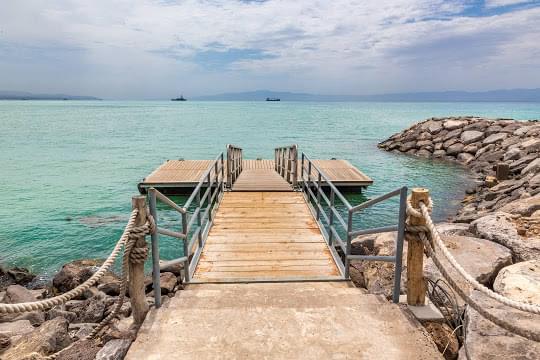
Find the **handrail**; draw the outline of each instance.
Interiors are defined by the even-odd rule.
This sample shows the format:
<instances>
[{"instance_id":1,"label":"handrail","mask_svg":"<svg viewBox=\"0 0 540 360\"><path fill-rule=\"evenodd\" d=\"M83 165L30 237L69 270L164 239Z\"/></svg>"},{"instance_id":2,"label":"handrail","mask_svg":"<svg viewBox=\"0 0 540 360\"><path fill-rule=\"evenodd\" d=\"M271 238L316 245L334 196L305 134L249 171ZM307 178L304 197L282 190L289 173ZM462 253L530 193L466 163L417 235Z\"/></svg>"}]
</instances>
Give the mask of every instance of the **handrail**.
<instances>
[{"instance_id":1,"label":"handrail","mask_svg":"<svg viewBox=\"0 0 540 360\"><path fill-rule=\"evenodd\" d=\"M276 147L274 151L275 155L275 169L280 175L286 179L286 181L292 184L293 188L296 188L298 184L298 148L296 144L286 146Z\"/></svg>"},{"instance_id":2,"label":"handrail","mask_svg":"<svg viewBox=\"0 0 540 360\"><path fill-rule=\"evenodd\" d=\"M222 199L225 188L225 173L224 154L220 153L204 172L195 188L183 206L179 206L166 196L153 187L148 190L149 210L154 219L157 231L152 234L152 260L154 293L156 308L161 305L160 275L159 252L159 234L174 237L182 240L183 248L183 257L165 262L168 265L180 263L184 263L184 280L187 284L193 275L210 229L213 223L213 216ZM181 232L165 229L158 226L157 199L181 214ZM195 209L189 210L195 200L196 204ZM204 194L200 196L204 185L205 189Z\"/></svg>"},{"instance_id":3,"label":"handrail","mask_svg":"<svg viewBox=\"0 0 540 360\"><path fill-rule=\"evenodd\" d=\"M351 261L376 261L391 262L395 263L394 278L394 286L392 298L395 303L399 302L399 295L401 283L402 257L405 226L407 189L403 187L353 207L345 197L322 170L306 155L302 152L301 161L301 188L306 201L316 220L337 264L345 278L349 279L349 267ZM353 226L353 215L371 206L396 196L400 196L400 205L397 225L355 230ZM352 255L351 246L353 237L360 235L380 233L390 231L397 231L395 255ZM347 222L336 207L335 201L336 197L341 201L347 210ZM328 197L323 190L323 184L331 190ZM346 235L346 239L342 239L338 229L342 229ZM342 251L337 252L336 247Z\"/></svg>"},{"instance_id":4,"label":"handrail","mask_svg":"<svg viewBox=\"0 0 540 360\"><path fill-rule=\"evenodd\" d=\"M243 169L243 151L240 147L230 144L228 144L226 148L227 156L227 187L232 189L232 186L240 174Z\"/></svg>"}]
</instances>

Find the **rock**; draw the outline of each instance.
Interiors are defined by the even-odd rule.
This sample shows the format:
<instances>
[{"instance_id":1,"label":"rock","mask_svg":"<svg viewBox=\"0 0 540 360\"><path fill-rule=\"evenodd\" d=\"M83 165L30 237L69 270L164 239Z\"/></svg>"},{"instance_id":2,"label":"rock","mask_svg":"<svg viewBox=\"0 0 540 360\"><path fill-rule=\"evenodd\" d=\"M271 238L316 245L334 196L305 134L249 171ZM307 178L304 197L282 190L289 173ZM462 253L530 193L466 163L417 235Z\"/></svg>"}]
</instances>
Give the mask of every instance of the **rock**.
<instances>
[{"instance_id":1,"label":"rock","mask_svg":"<svg viewBox=\"0 0 540 360\"><path fill-rule=\"evenodd\" d=\"M459 153L457 157L457 160L465 164L467 164L474 160L474 156L473 155L469 153L463 152L464 153Z\"/></svg>"},{"instance_id":2,"label":"rock","mask_svg":"<svg viewBox=\"0 0 540 360\"><path fill-rule=\"evenodd\" d=\"M503 206L500 210L502 212L524 216L531 216L535 211L540 210L540 194L527 198L521 199L511 202Z\"/></svg>"},{"instance_id":3,"label":"rock","mask_svg":"<svg viewBox=\"0 0 540 360\"><path fill-rule=\"evenodd\" d=\"M96 354L95 360L122 360L125 356L131 344L131 340L127 339L115 339L106 343L104 347Z\"/></svg>"},{"instance_id":4,"label":"rock","mask_svg":"<svg viewBox=\"0 0 540 360\"><path fill-rule=\"evenodd\" d=\"M455 144L459 142L459 140L455 138L452 138L445 141L444 140L443 146L442 144L443 149L448 149L450 146Z\"/></svg>"},{"instance_id":5,"label":"rock","mask_svg":"<svg viewBox=\"0 0 540 360\"><path fill-rule=\"evenodd\" d=\"M426 329L426 330L430 335L433 341L441 353L445 352L444 353L444 358L448 360L452 360L457 359L459 348L459 342L456 336L453 332L452 328L445 323L431 322L427 322L422 324Z\"/></svg>"},{"instance_id":6,"label":"rock","mask_svg":"<svg viewBox=\"0 0 540 360\"><path fill-rule=\"evenodd\" d=\"M523 150L527 152L527 153L535 151L540 150L540 139L532 138L520 144L520 146Z\"/></svg>"},{"instance_id":7,"label":"rock","mask_svg":"<svg viewBox=\"0 0 540 360\"><path fill-rule=\"evenodd\" d=\"M540 171L540 157L534 160L525 167L521 172L522 176L523 175L530 173L539 173Z\"/></svg>"},{"instance_id":8,"label":"rock","mask_svg":"<svg viewBox=\"0 0 540 360\"><path fill-rule=\"evenodd\" d=\"M66 311L58 309L53 308L46 313L47 320L51 320L57 317L61 317L65 318L69 322L73 322L77 319L77 314L73 312L69 311Z\"/></svg>"},{"instance_id":9,"label":"rock","mask_svg":"<svg viewBox=\"0 0 540 360\"><path fill-rule=\"evenodd\" d=\"M443 137L443 141L447 141L451 139L459 140L458 139L458 138L461 133L461 129L458 129L451 131L448 133Z\"/></svg>"},{"instance_id":10,"label":"rock","mask_svg":"<svg viewBox=\"0 0 540 360\"><path fill-rule=\"evenodd\" d=\"M2 360L11 360L20 359L34 352L43 355L49 355L69 345L71 341L67 333L68 323L64 318L58 317L54 319L43 323L40 327L36 328L31 332L24 335L11 346L2 356Z\"/></svg>"},{"instance_id":11,"label":"rock","mask_svg":"<svg viewBox=\"0 0 540 360\"><path fill-rule=\"evenodd\" d=\"M96 355L101 349L98 345L95 340L82 340L77 342L70 348L60 353L56 359L57 360L94 360Z\"/></svg>"},{"instance_id":12,"label":"rock","mask_svg":"<svg viewBox=\"0 0 540 360\"><path fill-rule=\"evenodd\" d=\"M427 124L426 128L430 134L434 135L439 133L442 129L443 128L442 123L443 122L437 121L429 121Z\"/></svg>"},{"instance_id":13,"label":"rock","mask_svg":"<svg viewBox=\"0 0 540 360\"><path fill-rule=\"evenodd\" d=\"M120 287L121 283L120 279L116 276L112 274L105 274L101 280L100 278L99 285L97 286L97 290L111 296L118 296L120 293Z\"/></svg>"},{"instance_id":14,"label":"rock","mask_svg":"<svg viewBox=\"0 0 540 360\"><path fill-rule=\"evenodd\" d=\"M446 156L446 151L444 150L435 150L433 154L433 157L440 158Z\"/></svg>"},{"instance_id":15,"label":"rock","mask_svg":"<svg viewBox=\"0 0 540 360\"><path fill-rule=\"evenodd\" d=\"M512 254L510 250L500 245L487 240L468 236L446 235L442 236L443 241L452 255L461 266L472 276L481 283L487 286L491 286L496 276L501 269L508 265L512 264ZM425 270L425 275L434 280L442 277L430 258L426 263ZM447 268L451 269L451 274L456 274L455 278L460 279L455 270L445 260L442 265L447 265Z\"/></svg>"},{"instance_id":16,"label":"rock","mask_svg":"<svg viewBox=\"0 0 540 360\"><path fill-rule=\"evenodd\" d=\"M494 133L483 140L482 143L483 145L487 145L496 143L505 139L509 135L506 133Z\"/></svg>"},{"instance_id":17,"label":"rock","mask_svg":"<svg viewBox=\"0 0 540 360\"><path fill-rule=\"evenodd\" d=\"M477 152L475 157L478 158L484 154L485 153L487 153L493 150L495 145L491 144L480 148Z\"/></svg>"},{"instance_id":18,"label":"rock","mask_svg":"<svg viewBox=\"0 0 540 360\"><path fill-rule=\"evenodd\" d=\"M19 267L10 268L7 272L8 275L16 284L25 285L33 280L36 276L29 271L28 269Z\"/></svg>"},{"instance_id":19,"label":"rock","mask_svg":"<svg viewBox=\"0 0 540 360\"><path fill-rule=\"evenodd\" d=\"M468 131L464 131L461 135L461 139L462 143L466 144L466 145L479 141L484 138L484 133L480 131L470 130Z\"/></svg>"},{"instance_id":20,"label":"rock","mask_svg":"<svg viewBox=\"0 0 540 360\"><path fill-rule=\"evenodd\" d=\"M81 303L70 308L70 312L71 311L77 314L76 322L85 323L90 323L99 322L103 319L106 306L106 294L101 293Z\"/></svg>"},{"instance_id":21,"label":"rock","mask_svg":"<svg viewBox=\"0 0 540 360\"><path fill-rule=\"evenodd\" d=\"M173 273L167 272L165 272L160 274L160 285L162 294L165 295L169 293L173 292L177 280L176 277Z\"/></svg>"},{"instance_id":22,"label":"rock","mask_svg":"<svg viewBox=\"0 0 540 360\"><path fill-rule=\"evenodd\" d=\"M453 236L451 235L464 236L470 236L472 235L469 230L469 225L465 224L457 223L438 223L434 226L436 226L438 232L442 235Z\"/></svg>"},{"instance_id":23,"label":"rock","mask_svg":"<svg viewBox=\"0 0 540 360\"><path fill-rule=\"evenodd\" d=\"M515 226L512 222L512 215L502 212L497 212L492 214L487 215L476 220L471 223L470 228L471 232L477 236L495 242L504 246L512 251L513 257L515 262L535 259L540 256L540 239L528 239L528 241L523 241L519 235Z\"/></svg>"},{"instance_id":24,"label":"rock","mask_svg":"<svg viewBox=\"0 0 540 360\"><path fill-rule=\"evenodd\" d=\"M407 142L401 145L399 149L402 152L406 152L415 148L416 146L416 142L414 141L409 141L411 142Z\"/></svg>"},{"instance_id":25,"label":"rock","mask_svg":"<svg viewBox=\"0 0 540 360\"><path fill-rule=\"evenodd\" d=\"M472 308L468 307L466 312L467 324L465 338L465 342L460 352L460 359L489 360L493 359L516 360L537 359L540 352L540 343L528 340L499 327L490 321L484 318ZM477 291L473 291L471 298L483 308L498 317L516 326L536 332L540 332L540 316L513 309L488 298ZM464 355L466 350L467 356Z\"/></svg>"},{"instance_id":26,"label":"rock","mask_svg":"<svg viewBox=\"0 0 540 360\"><path fill-rule=\"evenodd\" d=\"M32 325L29 320L19 320L11 322L4 323L0 323L0 334L2 334L10 337L14 336L23 335L33 331L35 329Z\"/></svg>"},{"instance_id":27,"label":"rock","mask_svg":"<svg viewBox=\"0 0 540 360\"><path fill-rule=\"evenodd\" d=\"M416 156L420 157L427 158L431 157L431 152L426 149L422 149L416 152Z\"/></svg>"},{"instance_id":28,"label":"rock","mask_svg":"<svg viewBox=\"0 0 540 360\"><path fill-rule=\"evenodd\" d=\"M29 320L33 326L38 326L42 324L45 320L45 315L43 312L39 311L33 311L29 312L23 313L18 316L15 317L14 320Z\"/></svg>"},{"instance_id":29,"label":"rock","mask_svg":"<svg viewBox=\"0 0 540 360\"><path fill-rule=\"evenodd\" d=\"M466 125L467 125L467 121L465 120L448 120L443 123L443 127L448 130L450 131L456 129L461 128Z\"/></svg>"},{"instance_id":30,"label":"rock","mask_svg":"<svg viewBox=\"0 0 540 360\"><path fill-rule=\"evenodd\" d=\"M32 292L22 286L18 285L11 285L7 287L6 292L4 299L5 302L11 304L18 303L31 302L36 300Z\"/></svg>"},{"instance_id":31,"label":"rock","mask_svg":"<svg viewBox=\"0 0 540 360\"><path fill-rule=\"evenodd\" d=\"M181 276L183 271L184 266L183 263L175 263L177 264L168 265L162 268L160 268L160 272L170 272L174 274L176 276ZM160 263L163 263L161 260Z\"/></svg>"},{"instance_id":32,"label":"rock","mask_svg":"<svg viewBox=\"0 0 540 360\"><path fill-rule=\"evenodd\" d=\"M537 174L529 180L529 185L532 187L539 187L540 185L540 173L538 174Z\"/></svg>"},{"instance_id":33,"label":"rock","mask_svg":"<svg viewBox=\"0 0 540 360\"><path fill-rule=\"evenodd\" d=\"M90 278L101 264L103 262L99 260L90 260L87 259L83 260L78 260L65 264L59 272L53 277L53 285L59 293L64 293L74 288Z\"/></svg>"},{"instance_id":34,"label":"rock","mask_svg":"<svg viewBox=\"0 0 540 360\"><path fill-rule=\"evenodd\" d=\"M522 262L508 266L502 269L497 276L493 285L494 291L514 300L527 303L540 304L540 259L533 260Z\"/></svg>"},{"instance_id":35,"label":"rock","mask_svg":"<svg viewBox=\"0 0 540 360\"><path fill-rule=\"evenodd\" d=\"M463 151L464 145L460 143L456 143L448 147L446 151L447 155L456 155Z\"/></svg>"},{"instance_id":36,"label":"rock","mask_svg":"<svg viewBox=\"0 0 540 360\"><path fill-rule=\"evenodd\" d=\"M475 155L478 150L478 145L476 144L468 144L470 145L466 145L463 149L463 151L471 154Z\"/></svg>"},{"instance_id":37,"label":"rock","mask_svg":"<svg viewBox=\"0 0 540 360\"><path fill-rule=\"evenodd\" d=\"M11 347L11 337L7 335L3 334L0 333L0 354L6 350L10 345Z\"/></svg>"},{"instance_id":38,"label":"rock","mask_svg":"<svg viewBox=\"0 0 540 360\"><path fill-rule=\"evenodd\" d=\"M523 156L523 151L516 147L516 148L509 149L505 154L503 158L505 161L509 160L513 160L518 159Z\"/></svg>"}]
</instances>

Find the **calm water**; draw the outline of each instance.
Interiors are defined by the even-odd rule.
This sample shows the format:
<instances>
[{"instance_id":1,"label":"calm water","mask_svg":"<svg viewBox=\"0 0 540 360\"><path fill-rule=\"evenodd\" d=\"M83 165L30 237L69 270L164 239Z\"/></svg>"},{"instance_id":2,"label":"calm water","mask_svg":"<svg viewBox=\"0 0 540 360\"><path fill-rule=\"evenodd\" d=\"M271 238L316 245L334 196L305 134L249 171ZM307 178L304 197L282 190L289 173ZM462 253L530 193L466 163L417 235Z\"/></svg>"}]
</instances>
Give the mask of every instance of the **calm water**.
<instances>
[{"instance_id":1,"label":"calm water","mask_svg":"<svg viewBox=\"0 0 540 360\"><path fill-rule=\"evenodd\" d=\"M0 181L3 193L0 209L0 262L25 266L43 274L50 274L68 260L92 257L105 257L120 235L130 210L130 197L135 194L138 181L165 160L174 158L205 159L214 158L229 142L243 146L246 158L273 158L273 146L294 143L313 158L345 158L374 179L376 183L363 195L370 197L392 190L403 185L428 187L432 190L438 218L449 216L458 205L468 180L465 172L458 167L387 153L377 149L376 143L426 117L453 115L476 115L525 119L540 118L540 104L514 103L363 103L223 102L90 102L0 101ZM359 226L376 226L393 223L396 213L395 204L387 203L371 210L355 221ZM168 259L182 255L178 240L163 238L161 256ZM176 226L177 216L162 208L161 219L166 219L170 227ZM364 202L365 196L349 196L352 203Z\"/></svg>"}]
</instances>

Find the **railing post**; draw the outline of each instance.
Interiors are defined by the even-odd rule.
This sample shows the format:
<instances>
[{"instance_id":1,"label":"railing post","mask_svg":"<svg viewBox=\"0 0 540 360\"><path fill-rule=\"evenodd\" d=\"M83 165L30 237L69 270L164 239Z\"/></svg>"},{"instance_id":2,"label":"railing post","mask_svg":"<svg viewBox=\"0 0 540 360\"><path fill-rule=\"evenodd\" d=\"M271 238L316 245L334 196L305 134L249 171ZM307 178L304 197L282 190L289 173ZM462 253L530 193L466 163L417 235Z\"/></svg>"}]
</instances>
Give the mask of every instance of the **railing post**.
<instances>
[{"instance_id":1,"label":"railing post","mask_svg":"<svg viewBox=\"0 0 540 360\"><path fill-rule=\"evenodd\" d=\"M350 261L349 256L351 253L351 245L352 239L351 235L353 223L352 222L352 217L353 213L350 209L348 212L347 234L345 257L344 266L344 278L347 279L349 278L350 268L349 270L350 265Z\"/></svg>"},{"instance_id":2,"label":"railing post","mask_svg":"<svg viewBox=\"0 0 540 360\"><path fill-rule=\"evenodd\" d=\"M224 192L225 183L224 164L224 157L222 152L221 154L221 180L222 192Z\"/></svg>"},{"instance_id":3,"label":"railing post","mask_svg":"<svg viewBox=\"0 0 540 360\"><path fill-rule=\"evenodd\" d=\"M292 168L293 157L292 150L293 149L289 148L287 150L287 162L286 177L286 181L290 183L291 182Z\"/></svg>"},{"instance_id":4,"label":"railing post","mask_svg":"<svg viewBox=\"0 0 540 360\"><path fill-rule=\"evenodd\" d=\"M333 188L331 188L330 199L330 205L329 224L329 230L328 234L329 238L329 246L333 246L333 231L332 231L334 219L334 212L335 194Z\"/></svg>"},{"instance_id":5,"label":"railing post","mask_svg":"<svg viewBox=\"0 0 540 360\"><path fill-rule=\"evenodd\" d=\"M292 178L292 184L293 188L296 188L297 186L298 176L297 178L298 172L298 154L297 145L293 145L292 149L293 151Z\"/></svg>"},{"instance_id":6,"label":"railing post","mask_svg":"<svg viewBox=\"0 0 540 360\"><path fill-rule=\"evenodd\" d=\"M408 242L407 263L407 301L408 305L417 306L425 305L426 289L426 285L423 274L423 263L424 249L422 241L416 233L406 231L406 238ZM419 203L427 204L429 197L429 190L421 188L413 188L411 196L411 206L415 209L420 210ZM408 216L408 224L412 226L418 226L425 225L425 219L416 217Z\"/></svg>"},{"instance_id":7,"label":"railing post","mask_svg":"<svg viewBox=\"0 0 540 360\"><path fill-rule=\"evenodd\" d=\"M201 198L200 189L197 194L197 198L198 208L199 210L197 214L197 225L201 228L198 233L198 239L199 247L202 247L202 222L201 213L202 209ZM208 184L210 187L210 178L208 174ZM207 198L211 196L210 192L207 196Z\"/></svg>"},{"instance_id":8,"label":"railing post","mask_svg":"<svg viewBox=\"0 0 540 360\"><path fill-rule=\"evenodd\" d=\"M227 153L226 165L227 163L227 178L226 183L227 181L227 187L230 188L232 187L232 169L231 152L231 148L229 144L227 147L226 155Z\"/></svg>"},{"instance_id":9,"label":"railing post","mask_svg":"<svg viewBox=\"0 0 540 360\"><path fill-rule=\"evenodd\" d=\"M144 274L144 262L135 262L130 259L129 262L129 291L134 321L135 325L141 325L149 308L145 295ZM138 209L138 214L135 220L134 227L142 226L146 223L147 219L146 200L145 196L134 196L132 199L132 209ZM134 248L143 248L147 246L144 235L139 235L135 241Z\"/></svg>"},{"instance_id":10,"label":"railing post","mask_svg":"<svg viewBox=\"0 0 540 360\"><path fill-rule=\"evenodd\" d=\"M184 279L187 284L190 280L189 259L190 255L189 242L187 224L188 223L187 218L187 212L182 214L182 231L185 236L183 243L184 256L186 256L186 259L184 263Z\"/></svg>"},{"instance_id":11,"label":"railing post","mask_svg":"<svg viewBox=\"0 0 540 360\"><path fill-rule=\"evenodd\" d=\"M405 230L406 211L407 193L407 187L403 187L400 191L400 204L399 211L397 241L396 240L395 259L394 283L393 296L393 303L399 303L399 299L401 287L402 260L403 254L403 246Z\"/></svg>"},{"instance_id":12,"label":"railing post","mask_svg":"<svg viewBox=\"0 0 540 360\"><path fill-rule=\"evenodd\" d=\"M321 196L321 174L319 171L318 175L317 188L317 203L316 220L319 220L320 216L320 210L321 204L320 206Z\"/></svg>"},{"instance_id":13,"label":"railing post","mask_svg":"<svg viewBox=\"0 0 540 360\"><path fill-rule=\"evenodd\" d=\"M149 206L150 213L154 219L156 230L155 232L151 234L152 262L152 273L153 283L154 299L155 307L158 308L161 306L161 290L160 283L159 244L159 235L157 231L158 222L157 211L156 196L155 189L152 188L148 190Z\"/></svg>"}]
</instances>

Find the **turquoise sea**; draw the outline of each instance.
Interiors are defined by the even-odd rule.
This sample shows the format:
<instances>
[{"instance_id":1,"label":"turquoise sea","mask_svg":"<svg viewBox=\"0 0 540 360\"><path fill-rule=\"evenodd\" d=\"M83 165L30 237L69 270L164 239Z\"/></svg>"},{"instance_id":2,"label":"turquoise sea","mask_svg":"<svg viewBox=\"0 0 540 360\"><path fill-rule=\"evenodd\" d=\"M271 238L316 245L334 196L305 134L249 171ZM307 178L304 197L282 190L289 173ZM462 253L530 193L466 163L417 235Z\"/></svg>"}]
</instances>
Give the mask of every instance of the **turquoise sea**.
<instances>
[{"instance_id":1,"label":"turquoise sea","mask_svg":"<svg viewBox=\"0 0 540 360\"><path fill-rule=\"evenodd\" d=\"M437 219L444 219L454 212L469 181L467 174L461 167L379 151L376 146L378 142L416 122L432 116L469 115L523 119L540 119L540 103L362 103L256 102L170 102L100 101L90 102L68 101L0 101L0 182L2 193L0 209L0 263L27 267L45 276L52 274L64 263L72 259L105 257L119 237L128 218L131 196L137 193L137 182L165 160L177 158L210 159L225 149L227 142L243 146L246 158L272 158L274 146L295 143L312 158L342 158L350 161L375 180L375 184L362 195L348 195L353 205L404 185L428 187L432 191ZM394 223L397 208L393 202L371 209L354 220L358 226L378 226ZM176 239L162 238L161 256L170 259L181 255L181 246ZM178 225L176 215L163 208L161 217L171 229Z\"/></svg>"}]
</instances>

